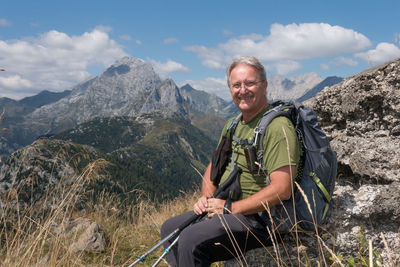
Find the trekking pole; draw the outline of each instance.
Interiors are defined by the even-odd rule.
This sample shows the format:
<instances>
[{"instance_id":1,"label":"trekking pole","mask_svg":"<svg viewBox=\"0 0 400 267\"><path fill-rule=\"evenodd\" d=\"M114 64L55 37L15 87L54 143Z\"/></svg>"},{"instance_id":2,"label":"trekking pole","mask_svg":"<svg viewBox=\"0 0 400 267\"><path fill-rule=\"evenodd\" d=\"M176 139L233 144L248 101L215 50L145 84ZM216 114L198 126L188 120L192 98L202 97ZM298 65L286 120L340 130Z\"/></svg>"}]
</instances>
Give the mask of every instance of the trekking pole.
<instances>
[{"instance_id":1,"label":"trekking pole","mask_svg":"<svg viewBox=\"0 0 400 267\"><path fill-rule=\"evenodd\" d=\"M161 261L168 252L169 254L170 249L178 242L179 236L177 236L173 242L167 247L169 248L164 249L164 252L163 253L152 266L152 267L156 267Z\"/></svg>"},{"instance_id":2,"label":"trekking pole","mask_svg":"<svg viewBox=\"0 0 400 267\"><path fill-rule=\"evenodd\" d=\"M208 213L204 213L199 215L195 214L189 218L182 224L176 229L164 238L149 250L142 255L134 262L127 267L131 267L140 262L143 262L147 256L159 247L165 242L175 236L180 234L181 231L194 222L198 219L202 218ZM235 182L241 173L243 171L239 167L235 166L234 167L227 180L219 186L215 193L214 192L213 198L217 198L226 199L228 194L236 190L226 190L233 184L235 184ZM162 258L167 254L172 247L178 240L179 235L171 244L168 248L163 254L157 261L160 262Z\"/></svg>"},{"instance_id":3,"label":"trekking pole","mask_svg":"<svg viewBox=\"0 0 400 267\"><path fill-rule=\"evenodd\" d=\"M143 262L146 257L155 250L159 247L165 242L178 234L189 225L197 219L202 217L206 215L206 213L199 215L195 214L189 218L180 226L163 239L154 246L149 250L142 255L134 262L130 265L127 267L131 267L140 262Z\"/></svg>"}]
</instances>

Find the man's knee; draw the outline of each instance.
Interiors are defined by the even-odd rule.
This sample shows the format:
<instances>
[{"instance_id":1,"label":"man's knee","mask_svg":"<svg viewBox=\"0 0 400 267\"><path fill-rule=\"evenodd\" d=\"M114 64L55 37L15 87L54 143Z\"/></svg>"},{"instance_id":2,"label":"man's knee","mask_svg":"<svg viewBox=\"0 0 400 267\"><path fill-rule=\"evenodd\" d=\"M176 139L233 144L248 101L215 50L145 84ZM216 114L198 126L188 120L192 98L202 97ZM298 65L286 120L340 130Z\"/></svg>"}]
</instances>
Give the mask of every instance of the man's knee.
<instances>
[{"instance_id":1,"label":"man's knee","mask_svg":"<svg viewBox=\"0 0 400 267\"><path fill-rule=\"evenodd\" d=\"M187 227L181 232L179 236L179 240L178 244L179 248L178 249L180 253L184 251L192 253L196 246L196 239L197 241L196 233L195 231L191 231L191 227Z\"/></svg>"},{"instance_id":2,"label":"man's knee","mask_svg":"<svg viewBox=\"0 0 400 267\"><path fill-rule=\"evenodd\" d=\"M171 226L169 222L171 220L169 219L165 221L162 225L160 231L161 238L163 238L167 236L171 231Z\"/></svg>"}]
</instances>

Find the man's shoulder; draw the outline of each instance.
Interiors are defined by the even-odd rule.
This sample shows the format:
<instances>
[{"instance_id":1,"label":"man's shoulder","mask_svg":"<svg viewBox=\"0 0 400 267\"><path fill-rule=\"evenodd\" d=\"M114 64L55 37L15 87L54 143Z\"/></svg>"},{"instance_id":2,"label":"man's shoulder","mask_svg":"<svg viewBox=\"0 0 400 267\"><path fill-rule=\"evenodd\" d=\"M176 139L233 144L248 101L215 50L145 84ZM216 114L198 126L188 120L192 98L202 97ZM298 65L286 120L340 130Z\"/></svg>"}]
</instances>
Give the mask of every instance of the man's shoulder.
<instances>
[{"instance_id":1,"label":"man's shoulder","mask_svg":"<svg viewBox=\"0 0 400 267\"><path fill-rule=\"evenodd\" d=\"M282 129L284 129L286 131L295 131L293 123L292 124L291 120L284 116L281 116L274 118L267 127L266 130L266 134L276 134L277 132L282 133Z\"/></svg>"}]
</instances>

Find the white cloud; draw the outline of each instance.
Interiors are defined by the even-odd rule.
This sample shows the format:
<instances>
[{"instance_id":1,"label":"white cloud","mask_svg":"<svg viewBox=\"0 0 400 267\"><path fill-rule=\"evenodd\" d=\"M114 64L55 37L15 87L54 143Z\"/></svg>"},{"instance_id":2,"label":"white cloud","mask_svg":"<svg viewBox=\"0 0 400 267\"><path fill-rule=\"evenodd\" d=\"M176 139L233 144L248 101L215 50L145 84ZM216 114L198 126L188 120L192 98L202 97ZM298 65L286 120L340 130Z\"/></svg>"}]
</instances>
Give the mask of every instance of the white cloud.
<instances>
[{"instance_id":1,"label":"white cloud","mask_svg":"<svg viewBox=\"0 0 400 267\"><path fill-rule=\"evenodd\" d=\"M187 72L191 70L187 67L182 65L182 64L172 60L168 60L168 61L164 63L150 59L149 62L153 65L154 69L160 76L160 77L164 78L168 77L169 73L176 72Z\"/></svg>"},{"instance_id":2,"label":"white cloud","mask_svg":"<svg viewBox=\"0 0 400 267\"><path fill-rule=\"evenodd\" d=\"M258 34L243 35L237 38L233 38L224 43L220 44L214 48L210 48L202 46L191 46L185 47L185 50L195 52L201 60L203 65L216 69L225 68L232 58L243 55L252 55L257 57L264 62L269 62L287 60L300 60L321 57L328 57L337 56L343 53L353 53L358 52L370 47L371 43L365 36L352 30L337 26L333 26L323 23L305 23L303 24L288 24L290 25L273 24L270 29L270 34L266 36Z\"/></svg>"},{"instance_id":3,"label":"white cloud","mask_svg":"<svg viewBox=\"0 0 400 267\"><path fill-rule=\"evenodd\" d=\"M232 100L229 88L228 87L226 79L222 78L217 78L209 77L203 80L187 80L180 84L180 86L182 86L186 84L190 84L195 89L204 91L211 94L214 94L228 101Z\"/></svg>"},{"instance_id":4,"label":"white cloud","mask_svg":"<svg viewBox=\"0 0 400 267\"><path fill-rule=\"evenodd\" d=\"M111 26L99 25L95 27L95 30L98 30L102 32L108 33L112 31L112 27Z\"/></svg>"},{"instance_id":5,"label":"white cloud","mask_svg":"<svg viewBox=\"0 0 400 267\"><path fill-rule=\"evenodd\" d=\"M394 39L395 43L398 43L396 44L400 45L400 33L395 33L394 35Z\"/></svg>"},{"instance_id":6,"label":"white cloud","mask_svg":"<svg viewBox=\"0 0 400 267\"><path fill-rule=\"evenodd\" d=\"M357 66L358 66L358 62L353 59L344 57L339 57L337 58L331 63L337 66L341 66L345 65L354 67Z\"/></svg>"},{"instance_id":7,"label":"white cloud","mask_svg":"<svg viewBox=\"0 0 400 267\"><path fill-rule=\"evenodd\" d=\"M9 88L14 89L23 89L31 87L32 85L30 81L25 79L18 75L13 75L5 77L0 77L0 86Z\"/></svg>"},{"instance_id":8,"label":"white cloud","mask_svg":"<svg viewBox=\"0 0 400 267\"><path fill-rule=\"evenodd\" d=\"M378 44L375 49L370 50L366 52L358 53L355 56L362 59L367 62L371 65L374 65L382 63L400 57L400 48L394 44L388 43L383 42Z\"/></svg>"},{"instance_id":9,"label":"white cloud","mask_svg":"<svg viewBox=\"0 0 400 267\"><path fill-rule=\"evenodd\" d=\"M120 38L124 40L128 41L132 40L131 36L127 34L123 34L125 35L121 35Z\"/></svg>"},{"instance_id":10,"label":"white cloud","mask_svg":"<svg viewBox=\"0 0 400 267\"><path fill-rule=\"evenodd\" d=\"M0 19L0 27L5 27L10 25L10 23L7 19L1 18Z\"/></svg>"},{"instance_id":11,"label":"white cloud","mask_svg":"<svg viewBox=\"0 0 400 267\"><path fill-rule=\"evenodd\" d=\"M203 65L215 69L225 69L227 65L227 62L229 62L230 58L224 55L224 52L219 49L207 48L204 46L188 46L183 48L185 49L183 50L190 51L196 53L201 60Z\"/></svg>"},{"instance_id":12,"label":"white cloud","mask_svg":"<svg viewBox=\"0 0 400 267\"><path fill-rule=\"evenodd\" d=\"M276 70L279 75L284 75L292 73L300 69L301 68L301 64L295 61L287 60L283 60L285 61L279 61L271 66L276 69Z\"/></svg>"},{"instance_id":13,"label":"white cloud","mask_svg":"<svg viewBox=\"0 0 400 267\"><path fill-rule=\"evenodd\" d=\"M229 30L223 30L223 35L225 36L229 36L233 34L233 32Z\"/></svg>"},{"instance_id":14,"label":"white cloud","mask_svg":"<svg viewBox=\"0 0 400 267\"><path fill-rule=\"evenodd\" d=\"M163 43L166 44L170 44L179 42L180 41L176 38L172 37L168 38L167 38L163 40Z\"/></svg>"},{"instance_id":15,"label":"white cloud","mask_svg":"<svg viewBox=\"0 0 400 267\"><path fill-rule=\"evenodd\" d=\"M141 40L137 40L134 42L138 45L141 45L142 43L142 41Z\"/></svg>"},{"instance_id":16,"label":"white cloud","mask_svg":"<svg viewBox=\"0 0 400 267\"><path fill-rule=\"evenodd\" d=\"M329 65L327 64L320 64L320 68L325 71L328 70L329 70Z\"/></svg>"},{"instance_id":17,"label":"white cloud","mask_svg":"<svg viewBox=\"0 0 400 267\"><path fill-rule=\"evenodd\" d=\"M110 28L101 26L90 32L86 32L78 36L70 36L64 33L53 30L45 33L37 37L18 40L8 40L4 41L0 40L0 61L2 65L8 72L1 75L2 81L0 91L0 96L8 94L10 90L15 90L17 86L27 89L30 88L30 92L25 90L26 95L31 95L45 89L53 91L58 91L68 89L91 76L87 70L91 66L108 66L118 59L127 55L116 42L109 37L108 33L102 30L110 30Z\"/></svg>"}]
</instances>

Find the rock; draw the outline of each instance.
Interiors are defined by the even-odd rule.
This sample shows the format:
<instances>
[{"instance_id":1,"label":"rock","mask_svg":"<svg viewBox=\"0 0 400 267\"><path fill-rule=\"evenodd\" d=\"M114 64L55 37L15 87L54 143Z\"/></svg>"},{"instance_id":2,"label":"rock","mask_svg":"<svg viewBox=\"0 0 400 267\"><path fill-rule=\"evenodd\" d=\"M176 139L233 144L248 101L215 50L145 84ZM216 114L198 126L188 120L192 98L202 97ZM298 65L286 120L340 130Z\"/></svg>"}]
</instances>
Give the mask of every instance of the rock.
<instances>
[{"instance_id":1,"label":"rock","mask_svg":"<svg viewBox=\"0 0 400 267\"><path fill-rule=\"evenodd\" d=\"M103 252L106 246L106 241L104 233L96 222L92 222L87 219L83 218L77 218L77 219L66 221L54 228L53 232L56 236L60 237L65 237L72 240L69 246L69 250L74 253L81 251L98 253Z\"/></svg>"}]
</instances>

